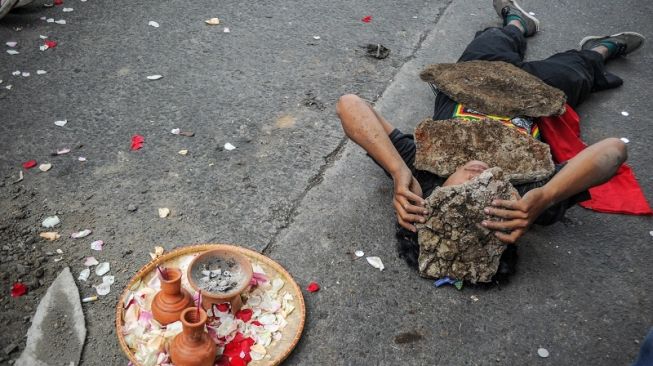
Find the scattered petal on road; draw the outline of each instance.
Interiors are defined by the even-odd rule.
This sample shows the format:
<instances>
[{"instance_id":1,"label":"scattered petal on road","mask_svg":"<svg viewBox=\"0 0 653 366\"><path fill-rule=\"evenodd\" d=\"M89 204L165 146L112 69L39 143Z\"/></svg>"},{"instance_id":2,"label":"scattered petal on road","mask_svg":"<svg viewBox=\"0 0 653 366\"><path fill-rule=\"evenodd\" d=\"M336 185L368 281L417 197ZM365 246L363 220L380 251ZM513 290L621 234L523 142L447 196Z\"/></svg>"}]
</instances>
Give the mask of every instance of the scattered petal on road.
<instances>
[{"instance_id":1,"label":"scattered petal on road","mask_svg":"<svg viewBox=\"0 0 653 366\"><path fill-rule=\"evenodd\" d=\"M225 33L230 33L230 28L226 27L223 29L224 34Z\"/></svg>"},{"instance_id":2,"label":"scattered petal on road","mask_svg":"<svg viewBox=\"0 0 653 366\"><path fill-rule=\"evenodd\" d=\"M150 26L157 28L160 26L158 22L154 21L149 21L148 24Z\"/></svg>"},{"instance_id":3,"label":"scattered petal on road","mask_svg":"<svg viewBox=\"0 0 653 366\"><path fill-rule=\"evenodd\" d=\"M150 80L158 80L162 78L164 78L162 77L164 76L156 74L158 75L153 75L147 76L147 79Z\"/></svg>"},{"instance_id":4,"label":"scattered petal on road","mask_svg":"<svg viewBox=\"0 0 653 366\"><path fill-rule=\"evenodd\" d=\"M18 42L12 41L8 41L10 42L6 42L6 45L9 47L16 47L17 43Z\"/></svg>"},{"instance_id":5,"label":"scattered petal on road","mask_svg":"<svg viewBox=\"0 0 653 366\"><path fill-rule=\"evenodd\" d=\"M101 240L95 240L97 241L93 241L90 246L92 250L101 251L103 248L104 242Z\"/></svg>"},{"instance_id":6,"label":"scattered petal on road","mask_svg":"<svg viewBox=\"0 0 653 366\"><path fill-rule=\"evenodd\" d=\"M320 287L318 283L314 282L310 282L308 286L307 287L307 291L312 292L316 292L320 290Z\"/></svg>"},{"instance_id":7,"label":"scattered petal on road","mask_svg":"<svg viewBox=\"0 0 653 366\"><path fill-rule=\"evenodd\" d=\"M46 172L52 168L52 164L50 163L44 163L39 166L39 170L43 171L41 172Z\"/></svg>"},{"instance_id":8,"label":"scattered petal on road","mask_svg":"<svg viewBox=\"0 0 653 366\"><path fill-rule=\"evenodd\" d=\"M102 284L95 286L97 294L100 296L104 296L110 293L110 284L106 283L103 282Z\"/></svg>"},{"instance_id":9,"label":"scattered petal on road","mask_svg":"<svg viewBox=\"0 0 653 366\"><path fill-rule=\"evenodd\" d=\"M19 297L25 295L27 292L27 286L22 283L18 282L17 282L12 285L11 292L10 291L11 297Z\"/></svg>"},{"instance_id":10,"label":"scattered petal on road","mask_svg":"<svg viewBox=\"0 0 653 366\"><path fill-rule=\"evenodd\" d=\"M354 254L357 256L355 257L362 257L364 256L364 252L360 250L356 250Z\"/></svg>"},{"instance_id":11,"label":"scattered petal on road","mask_svg":"<svg viewBox=\"0 0 653 366\"><path fill-rule=\"evenodd\" d=\"M7 53L11 55L15 55L20 53L19 52L15 50L6 50Z\"/></svg>"},{"instance_id":12,"label":"scattered petal on road","mask_svg":"<svg viewBox=\"0 0 653 366\"><path fill-rule=\"evenodd\" d=\"M230 143L225 143L224 148L225 150L230 151L235 149L236 147Z\"/></svg>"},{"instance_id":13,"label":"scattered petal on road","mask_svg":"<svg viewBox=\"0 0 653 366\"><path fill-rule=\"evenodd\" d=\"M47 73L47 71L43 70L37 70L37 75L43 75Z\"/></svg>"},{"instance_id":14,"label":"scattered petal on road","mask_svg":"<svg viewBox=\"0 0 653 366\"><path fill-rule=\"evenodd\" d=\"M43 227L47 228L51 228L56 226L60 224L60 219L57 217L59 216L50 216L52 217L47 217L43 220L42 225Z\"/></svg>"},{"instance_id":15,"label":"scattered petal on road","mask_svg":"<svg viewBox=\"0 0 653 366\"><path fill-rule=\"evenodd\" d=\"M15 71L13 71L12 74L14 76L19 76L21 75L21 71L17 70Z\"/></svg>"},{"instance_id":16,"label":"scattered petal on road","mask_svg":"<svg viewBox=\"0 0 653 366\"><path fill-rule=\"evenodd\" d=\"M174 128L176 129L172 129L171 132L172 134L179 135L180 133L180 129L178 128Z\"/></svg>"},{"instance_id":17,"label":"scattered petal on road","mask_svg":"<svg viewBox=\"0 0 653 366\"><path fill-rule=\"evenodd\" d=\"M188 154L188 150L187 149L183 149L179 151L178 154L185 156Z\"/></svg>"},{"instance_id":18,"label":"scattered petal on road","mask_svg":"<svg viewBox=\"0 0 653 366\"><path fill-rule=\"evenodd\" d=\"M206 24L211 25L216 25L220 24L220 22L219 18L211 18L207 20L205 20L205 22Z\"/></svg>"},{"instance_id":19,"label":"scattered petal on road","mask_svg":"<svg viewBox=\"0 0 653 366\"><path fill-rule=\"evenodd\" d=\"M60 127L62 127L66 125L67 123L67 119L63 120L59 120L54 122L54 124Z\"/></svg>"},{"instance_id":20,"label":"scattered petal on road","mask_svg":"<svg viewBox=\"0 0 653 366\"><path fill-rule=\"evenodd\" d=\"M90 269L88 268L86 268L82 270L79 275L78 278L79 281L85 281L89 278L90 274Z\"/></svg>"},{"instance_id":21,"label":"scattered petal on road","mask_svg":"<svg viewBox=\"0 0 653 366\"><path fill-rule=\"evenodd\" d=\"M629 116L629 112L625 111L623 111L621 112L622 116Z\"/></svg>"},{"instance_id":22,"label":"scattered petal on road","mask_svg":"<svg viewBox=\"0 0 653 366\"><path fill-rule=\"evenodd\" d=\"M43 232L39 234L40 237L45 239L48 240L53 241L59 239L61 235L57 232Z\"/></svg>"},{"instance_id":23,"label":"scattered petal on road","mask_svg":"<svg viewBox=\"0 0 653 366\"><path fill-rule=\"evenodd\" d=\"M110 266L109 262L103 262L98 264L95 270L96 275L98 276L102 276L104 275L110 271Z\"/></svg>"},{"instance_id":24,"label":"scattered petal on road","mask_svg":"<svg viewBox=\"0 0 653 366\"><path fill-rule=\"evenodd\" d=\"M620 140L626 144L630 143L629 142L629 139L624 137L620 138Z\"/></svg>"},{"instance_id":25,"label":"scattered petal on road","mask_svg":"<svg viewBox=\"0 0 653 366\"><path fill-rule=\"evenodd\" d=\"M75 239L82 238L83 238L91 234L93 232L89 229L87 229L77 232L75 232L71 234L71 238Z\"/></svg>"},{"instance_id":26,"label":"scattered petal on road","mask_svg":"<svg viewBox=\"0 0 653 366\"><path fill-rule=\"evenodd\" d=\"M164 218L168 217L170 213L170 209L168 208L158 208L158 214L160 218Z\"/></svg>"},{"instance_id":27,"label":"scattered petal on road","mask_svg":"<svg viewBox=\"0 0 653 366\"><path fill-rule=\"evenodd\" d=\"M370 15L366 16L361 19L362 21L362 22L366 23L370 23L372 21L372 17L373 16Z\"/></svg>"},{"instance_id":28,"label":"scattered petal on road","mask_svg":"<svg viewBox=\"0 0 653 366\"><path fill-rule=\"evenodd\" d=\"M46 22L50 23L54 23L52 22L56 21L52 18L48 18L46 21Z\"/></svg>"},{"instance_id":29,"label":"scattered petal on road","mask_svg":"<svg viewBox=\"0 0 653 366\"><path fill-rule=\"evenodd\" d=\"M60 19L62 20L56 20L55 23L57 24L64 25L66 24L66 20Z\"/></svg>"},{"instance_id":30,"label":"scattered petal on road","mask_svg":"<svg viewBox=\"0 0 653 366\"><path fill-rule=\"evenodd\" d=\"M95 257L86 257L84 262L84 266L88 267L96 265L100 264L99 263L96 259Z\"/></svg>"},{"instance_id":31,"label":"scattered petal on road","mask_svg":"<svg viewBox=\"0 0 653 366\"><path fill-rule=\"evenodd\" d=\"M378 257L375 256L371 257L366 257L367 262L372 266L380 270L381 272L385 268L383 264L381 259Z\"/></svg>"},{"instance_id":32,"label":"scattered petal on road","mask_svg":"<svg viewBox=\"0 0 653 366\"><path fill-rule=\"evenodd\" d=\"M140 135L133 135L131 139L131 150L138 150L142 148L144 141L144 137Z\"/></svg>"},{"instance_id":33,"label":"scattered petal on road","mask_svg":"<svg viewBox=\"0 0 653 366\"><path fill-rule=\"evenodd\" d=\"M24 77L29 77L30 75L30 73L28 72L23 72L20 74Z\"/></svg>"},{"instance_id":34,"label":"scattered petal on road","mask_svg":"<svg viewBox=\"0 0 653 366\"><path fill-rule=\"evenodd\" d=\"M537 352L538 354L541 358L545 358L549 357L549 351L547 349L543 348L539 348Z\"/></svg>"},{"instance_id":35,"label":"scattered petal on road","mask_svg":"<svg viewBox=\"0 0 653 366\"><path fill-rule=\"evenodd\" d=\"M322 37L315 35L317 36L313 36L314 39L316 40L320 40L321 38Z\"/></svg>"},{"instance_id":36,"label":"scattered petal on road","mask_svg":"<svg viewBox=\"0 0 653 366\"><path fill-rule=\"evenodd\" d=\"M47 48L48 49L55 48L57 45L58 44L57 41L51 40L45 40L44 44Z\"/></svg>"},{"instance_id":37,"label":"scattered petal on road","mask_svg":"<svg viewBox=\"0 0 653 366\"><path fill-rule=\"evenodd\" d=\"M23 163L22 164L23 168L26 169L30 169L36 166L37 165L37 161L35 160L30 160Z\"/></svg>"},{"instance_id":38,"label":"scattered petal on road","mask_svg":"<svg viewBox=\"0 0 653 366\"><path fill-rule=\"evenodd\" d=\"M71 12L75 9L71 8L67 8L65 7L61 10L64 12Z\"/></svg>"},{"instance_id":39,"label":"scattered petal on road","mask_svg":"<svg viewBox=\"0 0 653 366\"><path fill-rule=\"evenodd\" d=\"M62 148L64 149L59 149L56 151L56 155L61 155L69 153L71 150L68 148Z\"/></svg>"},{"instance_id":40,"label":"scattered petal on road","mask_svg":"<svg viewBox=\"0 0 653 366\"><path fill-rule=\"evenodd\" d=\"M477 296L473 295L471 295L470 298L472 300L475 302L479 301L479 298Z\"/></svg>"},{"instance_id":41,"label":"scattered petal on road","mask_svg":"<svg viewBox=\"0 0 653 366\"><path fill-rule=\"evenodd\" d=\"M83 162L87 161L87 158L85 157L80 156L79 158L78 156L78 161Z\"/></svg>"}]
</instances>

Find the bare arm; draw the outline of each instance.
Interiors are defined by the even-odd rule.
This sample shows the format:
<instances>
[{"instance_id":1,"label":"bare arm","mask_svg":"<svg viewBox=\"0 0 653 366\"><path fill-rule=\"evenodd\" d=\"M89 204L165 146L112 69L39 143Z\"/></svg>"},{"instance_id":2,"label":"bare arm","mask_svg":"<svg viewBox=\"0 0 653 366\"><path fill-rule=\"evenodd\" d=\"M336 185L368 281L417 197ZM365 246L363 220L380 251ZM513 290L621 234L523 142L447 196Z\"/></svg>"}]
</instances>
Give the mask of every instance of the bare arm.
<instances>
[{"instance_id":1,"label":"bare arm","mask_svg":"<svg viewBox=\"0 0 653 366\"><path fill-rule=\"evenodd\" d=\"M526 232L528 228L545 209L556 203L566 199L589 188L602 184L611 178L627 157L626 145L617 138L608 138L586 148L573 158L544 186L530 191L517 201L496 200L492 203L493 207L486 208L485 212L496 217L505 219L505 221L484 220L481 224L490 229L497 230L495 234L502 241L513 244Z\"/></svg>"},{"instance_id":2,"label":"bare arm","mask_svg":"<svg viewBox=\"0 0 653 366\"><path fill-rule=\"evenodd\" d=\"M393 177L394 183L394 192L393 205L397 213L397 217L400 225L414 232L417 230L412 223L425 221L424 217L427 213L425 207L426 203L422 197L421 187L395 148L388 136L393 129L391 125L363 100L354 95L346 95L340 98L337 107L337 112L342 122L343 128L347 136L359 145Z\"/></svg>"}]
</instances>

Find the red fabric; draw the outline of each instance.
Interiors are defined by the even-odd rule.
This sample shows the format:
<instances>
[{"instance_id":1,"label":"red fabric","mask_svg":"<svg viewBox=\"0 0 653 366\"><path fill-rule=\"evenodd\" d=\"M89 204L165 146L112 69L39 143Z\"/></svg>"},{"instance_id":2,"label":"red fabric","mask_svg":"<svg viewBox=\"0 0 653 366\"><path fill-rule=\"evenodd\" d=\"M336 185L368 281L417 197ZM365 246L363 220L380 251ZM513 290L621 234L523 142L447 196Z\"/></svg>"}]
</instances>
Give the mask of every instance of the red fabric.
<instances>
[{"instance_id":1,"label":"red fabric","mask_svg":"<svg viewBox=\"0 0 653 366\"><path fill-rule=\"evenodd\" d=\"M580 203L581 206L599 212L641 215L652 215L653 213L630 167L624 163L618 170L615 176L606 183L589 189L591 199ZM580 138L580 120L578 115L570 106L566 104L566 112L559 116L545 117L539 118L538 125L544 141L550 145L553 158L556 163L566 162L588 146Z\"/></svg>"}]
</instances>

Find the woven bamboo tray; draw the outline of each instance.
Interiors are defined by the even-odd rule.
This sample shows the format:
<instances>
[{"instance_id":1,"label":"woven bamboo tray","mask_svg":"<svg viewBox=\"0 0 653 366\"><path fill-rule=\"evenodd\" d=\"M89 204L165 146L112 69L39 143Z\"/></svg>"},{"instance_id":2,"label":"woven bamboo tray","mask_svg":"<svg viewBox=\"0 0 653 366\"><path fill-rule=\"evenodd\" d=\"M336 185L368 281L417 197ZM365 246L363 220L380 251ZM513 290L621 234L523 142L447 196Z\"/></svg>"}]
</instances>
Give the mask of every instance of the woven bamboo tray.
<instances>
[{"instance_id":1,"label":"woven bamboo tray","mask_svg":"<svg viewBox=\"0 0 653 366\"><path fill-rule=\"evenodd\" d=\"M259 366L278 365L287 358L299 341L303 330L305 319L305 304L300 287L283 267L271 259L257 252L241 247L225 244L201 244L178 248L151 261L144 266L131 278L119 299L116 309L116 331L121 348L127 357L135 366L139 366L132 352L124 340L122 328L124 324L123 319L124 301L129 295L131 289L141 281L145 282L153 275L157 265L166 266L173 266L181 261L186 257L191 257L208 250L229 248L235 250L253 260L257 261L263 268L270 278L280 277L286 282L282 290L287 291L293 295L295 309L286 320L288 324L282 331L282 339L274 342L266 348L269 357L262 360L249 362L249 366ZM182 279L182 284L186 289L191 290L184 272Z\"/></svg>"}]
</instances>

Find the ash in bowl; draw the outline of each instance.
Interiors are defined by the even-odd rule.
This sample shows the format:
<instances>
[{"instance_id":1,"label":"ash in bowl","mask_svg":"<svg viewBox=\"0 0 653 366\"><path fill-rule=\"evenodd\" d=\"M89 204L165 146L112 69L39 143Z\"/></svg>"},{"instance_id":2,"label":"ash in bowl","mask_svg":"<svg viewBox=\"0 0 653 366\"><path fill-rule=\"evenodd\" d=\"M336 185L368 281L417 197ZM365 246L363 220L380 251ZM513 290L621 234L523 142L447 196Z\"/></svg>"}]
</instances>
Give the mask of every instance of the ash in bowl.
<instances>
[{"instance_id":1,"label":"ash in bowl","mask_svg":"<svg viewBox=\"0 0 653 366\"><path fill-rule=\"evenodd\" d=\"M196 280L197 285L204 291L215 293L227 293L238 287L243 279L243 274L239 264L235 261L231 259L217 258L212 258L198 266L198 270L194 271L193 276Z\"/></svg>"}]
</instances>

